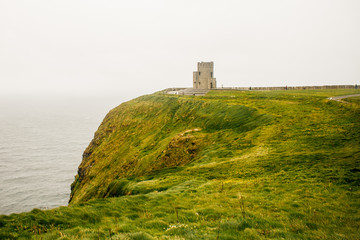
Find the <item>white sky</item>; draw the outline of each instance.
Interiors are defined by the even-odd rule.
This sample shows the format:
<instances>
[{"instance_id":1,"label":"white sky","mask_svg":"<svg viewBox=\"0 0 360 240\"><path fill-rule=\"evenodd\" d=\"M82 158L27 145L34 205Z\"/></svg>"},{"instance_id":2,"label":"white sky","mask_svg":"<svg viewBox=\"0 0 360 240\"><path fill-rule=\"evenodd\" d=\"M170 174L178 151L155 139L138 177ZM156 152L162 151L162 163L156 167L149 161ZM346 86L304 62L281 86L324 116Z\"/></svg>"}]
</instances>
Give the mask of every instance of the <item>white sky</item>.
<instances>
[{"instance_id":1,"label":"white sky","mask_svg":"<svg viewBox=\"0 0 360 240\"><path fill-rule=\"evenodd\" d=\"M341 84L360 84L360 0L216 0L133 0L129 1L101 0L0 0L0 95L8 94L85 95L118 95L135 96L156 91L170 87L192 87L192 72L196 71L197 61L214 61L215 66L214 73L219 86L277 86Z\"/></svg>"}]
</instances>

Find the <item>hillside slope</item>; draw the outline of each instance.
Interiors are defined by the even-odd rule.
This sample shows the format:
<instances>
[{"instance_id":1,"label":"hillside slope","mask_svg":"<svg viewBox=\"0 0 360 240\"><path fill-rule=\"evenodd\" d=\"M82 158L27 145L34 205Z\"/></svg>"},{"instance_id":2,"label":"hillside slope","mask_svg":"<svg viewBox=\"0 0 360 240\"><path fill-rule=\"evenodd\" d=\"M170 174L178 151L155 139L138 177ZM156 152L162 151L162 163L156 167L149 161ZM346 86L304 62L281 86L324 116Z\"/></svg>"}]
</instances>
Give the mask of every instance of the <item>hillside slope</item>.
<instances>
[{"instance_id":1,"label":"hillside slope","mask_svg":"<svg viewBox=\"0 0 360 240\"><path fill-rule=\"evenodd\" d=\"M264 114L260 114L254 109L238 105L230 105L217 101L189 98L180 98L171 96L149 95L125 103L114 109L107 115L96 133L94 138L83 154L83 160L79 168L78 175L72 186L72 192L71 203L81 202L94 198L98 198L120 194L131 194L140 190L137 185L127 189L114 189L119 184L131 178L148 175L165 168L183 166L193 161L200 160L210 152L217 151L222 145L229 144L216 136L220 133L228 135L230 141L241 136L246 136L248 132L268 122L272 118ZM167 180L165 185L160 183L161 189L168 188L177 182ZM222 150L231 151L229 150L244 151L245 146L228 149L224 146ZM248 141L239 140L238 144L247 145Z\"/></svg>"},{"instance_id":2,"label":"hillside slope","mask_svg":"<svg viewBox=\"0 0 360 240\"><path fill-rule=\"evenodd\" d=\"M330 101L326 97L359 93L360 90L342 90L272 91L211 91L205 97L171 96L158 93L138 98L122 104L108 113L85 152L77 175L72 187L70 206L44 211L36 210L26 213L0 217L1 238L40 236L44 239L53 239L59 237L66 239L99 238L128 239L252 239L272 238L301 239L315 238L340 239L360 239L359 228L360 140L360 106L356 99L346 99L349 103Z\"/></svg>"}]
</instances>

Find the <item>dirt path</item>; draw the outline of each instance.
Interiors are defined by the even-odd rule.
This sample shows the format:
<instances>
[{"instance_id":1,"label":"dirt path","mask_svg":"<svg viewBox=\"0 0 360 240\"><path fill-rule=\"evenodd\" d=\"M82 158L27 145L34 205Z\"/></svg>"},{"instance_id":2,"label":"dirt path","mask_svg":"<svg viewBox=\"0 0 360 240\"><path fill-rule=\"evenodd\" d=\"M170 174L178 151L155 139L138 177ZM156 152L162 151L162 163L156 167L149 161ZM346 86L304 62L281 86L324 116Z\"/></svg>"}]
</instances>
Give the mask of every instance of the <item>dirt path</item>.
<instances>
[{"instance_id":1,"label":"dirt path","mask_svg":"<svg viewBox=\"0 0 360 240\"><path fill-rule=\"evenodd\" d=\"M360 94L352 94L354 95L349 95L341 96L331 97L327 99L341 102L347 103L349 103L340 99L342 99L352 97L357 97L359 96L360 98Z\"/></svg>"}]
</instances>

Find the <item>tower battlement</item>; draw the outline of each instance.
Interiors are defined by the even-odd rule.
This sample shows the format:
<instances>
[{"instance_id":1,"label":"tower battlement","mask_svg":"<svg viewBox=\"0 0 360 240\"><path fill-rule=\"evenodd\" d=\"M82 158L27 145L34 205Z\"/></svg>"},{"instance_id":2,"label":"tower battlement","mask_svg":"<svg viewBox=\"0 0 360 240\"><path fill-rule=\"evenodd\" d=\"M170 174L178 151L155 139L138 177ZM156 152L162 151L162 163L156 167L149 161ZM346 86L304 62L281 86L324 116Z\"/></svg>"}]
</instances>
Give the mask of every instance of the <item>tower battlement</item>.
<instances>
[{"instance_id":1,"label":"tower battlement","mask_svg":"<svg viewBox=\"0 0 360 240\"><path fill-rule=\"evenodd\" d=\"M207 68L213 68L213 62L198 62L197 66L198 64L198 69L200 68L204 68L202 67Z\"/></svg>"},{"instance_id":2,"label":"tower battlement","mask_svg":"<svg viewBox=\"0 0 360 240\"><path fill-rule=\"evenodd\" d=\"M197 71L193 72L193 88L196 89L209 89L216 88L216 78L214 78L214 63L212 62L198 62L197 65Z\"/></svg>"}]
</instances>

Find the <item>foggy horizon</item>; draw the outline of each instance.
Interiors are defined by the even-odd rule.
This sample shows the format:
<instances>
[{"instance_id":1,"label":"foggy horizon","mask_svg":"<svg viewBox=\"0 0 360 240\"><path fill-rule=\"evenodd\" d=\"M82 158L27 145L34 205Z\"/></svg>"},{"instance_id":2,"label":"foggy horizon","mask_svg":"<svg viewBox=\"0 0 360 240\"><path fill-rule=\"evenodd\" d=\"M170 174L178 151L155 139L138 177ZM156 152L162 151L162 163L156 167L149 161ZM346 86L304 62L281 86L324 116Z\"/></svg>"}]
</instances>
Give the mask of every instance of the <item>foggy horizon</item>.
<instances>
[{"instance_id":1,"label":"foggy horizon","mask_svg":"<svg viewBox=\"0 0 360 240\"><path fill-rule=\"evenodd\" d=\"M122 96L127 99L173 87L192 87L192 73L196 70L197 62L206 61L214 61L214 76L219 87L339 85L355 85L360 83L360 2L353 0L341 1L337 0L303 1L235 1L231 0L221 1L171 1L159 0L151 1L141 0L128 2L120 1L47 1L43 0L23 1L0 1L0 90L0 95L69 96Z\"/></svg>"}]
</instances>

